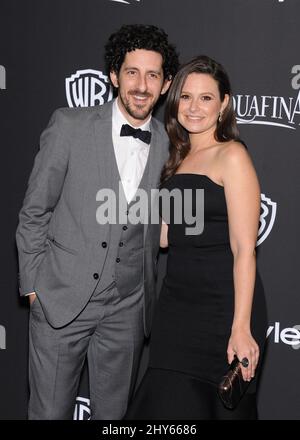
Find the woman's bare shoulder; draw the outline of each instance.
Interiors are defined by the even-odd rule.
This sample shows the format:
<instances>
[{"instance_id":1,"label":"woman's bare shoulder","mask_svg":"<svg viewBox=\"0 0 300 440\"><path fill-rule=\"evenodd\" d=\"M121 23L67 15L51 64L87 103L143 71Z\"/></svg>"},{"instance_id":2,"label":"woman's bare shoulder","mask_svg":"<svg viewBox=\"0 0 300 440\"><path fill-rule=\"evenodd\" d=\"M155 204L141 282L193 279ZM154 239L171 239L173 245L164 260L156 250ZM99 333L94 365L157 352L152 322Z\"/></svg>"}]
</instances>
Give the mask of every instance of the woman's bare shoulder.
<instances>
[{"instance_id":1,"label":"woman's bare shoulder","mask_svg":"<svg viewBox=\"0 0 300 440\"><path fill-rule=\"evenodd\" d=\"M250 157L246 148L243 143L242 143L238 141L229 141L225 143L219 151L219 158L224 164L228 164L232 163L233 165L242 162L246 161L248 162L250 158Z\"/></svg>"}]
</instances>

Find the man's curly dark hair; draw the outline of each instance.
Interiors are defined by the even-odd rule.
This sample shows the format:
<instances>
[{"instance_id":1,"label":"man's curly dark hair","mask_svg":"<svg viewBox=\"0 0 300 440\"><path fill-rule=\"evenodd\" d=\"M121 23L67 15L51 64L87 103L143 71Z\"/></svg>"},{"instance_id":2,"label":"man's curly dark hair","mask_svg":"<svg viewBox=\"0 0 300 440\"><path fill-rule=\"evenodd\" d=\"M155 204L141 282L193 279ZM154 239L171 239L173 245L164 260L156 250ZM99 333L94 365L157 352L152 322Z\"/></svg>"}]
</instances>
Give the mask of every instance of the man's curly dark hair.
<instances>
[{"instance_id":1,"label":"man's curly dark hair","mask_svg":"<svg viewBox=\"0 0 300 440\"><path fill-rule=\"evenodd\" d=\"M112 72L113 71L118 74L124 61L126 54L137 49L151 50L161 54L163 59L163 70L165 79L173 78L177 71L179 66L178 55L174 46L168 42L168 35L161 29L153 25L147 25L136 24L132 25L124 25L116 32L111 35L105 47L105 59L108 72Z\"/></svg>"}]
</instances>

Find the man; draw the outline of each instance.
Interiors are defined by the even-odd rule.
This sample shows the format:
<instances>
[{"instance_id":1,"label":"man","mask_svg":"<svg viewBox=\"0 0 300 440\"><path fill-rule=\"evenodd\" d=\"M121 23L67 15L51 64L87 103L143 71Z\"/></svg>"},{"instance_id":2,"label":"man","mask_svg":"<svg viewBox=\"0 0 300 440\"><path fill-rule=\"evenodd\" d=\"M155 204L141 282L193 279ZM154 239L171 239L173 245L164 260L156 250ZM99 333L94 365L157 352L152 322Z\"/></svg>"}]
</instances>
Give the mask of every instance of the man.
<instances>
[{"instance_id":1,"label":"man","mask_svg":"<svg viewBox=\"0 0 300 440\"><path fill-rule=\"evenodd\" d=\"M149 195L151 189L157 187L161 170L168 153L168 141L162 125L150 115L160 96L166 93L178 65L177 55L173 46L169 44L165 32L153 26L127 25L111 36L106 46L106 58L112 83L118 91L117 99L100 107L56 110L42 135L40 150L36 158L22 209L16 236L19 254L21 296L30 294L31 311L30 316L29 377L30 386L29 419L72 419L81 371L86 355L88 359L92 419L121 419L125 413L129 397L134 385L144 337L149 335L155 291L156 260L159 244L159 225L135 223L129 221L136 191L143 188ZM97 193L103 188L113 190L116 195L125 199L125 222L101 224L96 213L99 206ZM122 184L119 195L119 180Z\"/></svg>"}]
</instances>

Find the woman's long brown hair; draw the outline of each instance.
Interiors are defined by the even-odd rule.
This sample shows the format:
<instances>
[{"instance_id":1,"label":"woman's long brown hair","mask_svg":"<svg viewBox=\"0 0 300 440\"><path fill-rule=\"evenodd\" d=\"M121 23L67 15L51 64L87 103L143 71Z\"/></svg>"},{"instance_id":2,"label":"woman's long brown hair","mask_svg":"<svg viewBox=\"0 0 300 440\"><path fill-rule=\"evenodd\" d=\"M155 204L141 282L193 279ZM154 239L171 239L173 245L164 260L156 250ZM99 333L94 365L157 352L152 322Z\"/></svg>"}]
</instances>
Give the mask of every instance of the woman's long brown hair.
<instances>
[{"instance_id":1,"label":"woman's long brown hair","mask_svg":"<svg viewBox=\"0 0 300 440\"><path fill-rule=\"evenodd\" d=\"M232 93L229 78L223 66L207 56L202 55L195 58L181 67L175 77L169 91L166 104L165 117L165 125L170 141L170 156L162 171L161 178L161 184L174 174L190 150L190 144L189 135L186 129L179 123L177 118L179 103L183 86L188 76L192 73L202 73L209 74L217 82L221 101L224 100L225 94L229 94L229 102L222 114L221 122L218 120L217 126L214 135L217 142L224 142L232 140L239 140L239 133L237 127L233 105Z\"/></svg>"}]
</instances>

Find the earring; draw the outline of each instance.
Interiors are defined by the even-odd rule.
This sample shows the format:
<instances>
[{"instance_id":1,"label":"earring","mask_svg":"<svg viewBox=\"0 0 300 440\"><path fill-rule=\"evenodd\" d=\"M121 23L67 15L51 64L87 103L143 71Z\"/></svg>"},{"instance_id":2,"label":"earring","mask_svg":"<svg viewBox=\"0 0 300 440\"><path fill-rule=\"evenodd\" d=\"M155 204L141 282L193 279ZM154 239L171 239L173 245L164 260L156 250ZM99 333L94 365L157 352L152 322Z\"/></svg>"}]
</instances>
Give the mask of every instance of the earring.
<instances>
[{"instance_id":1,"label":"earring","mask_svg":"<svg viewBox=\"0 0 300 440\"><path fill-rule=\"evenodd\" d=\"M222 120L222 112L219 113L218 121L221 122Z\"/></svg>"}]
</instances>

